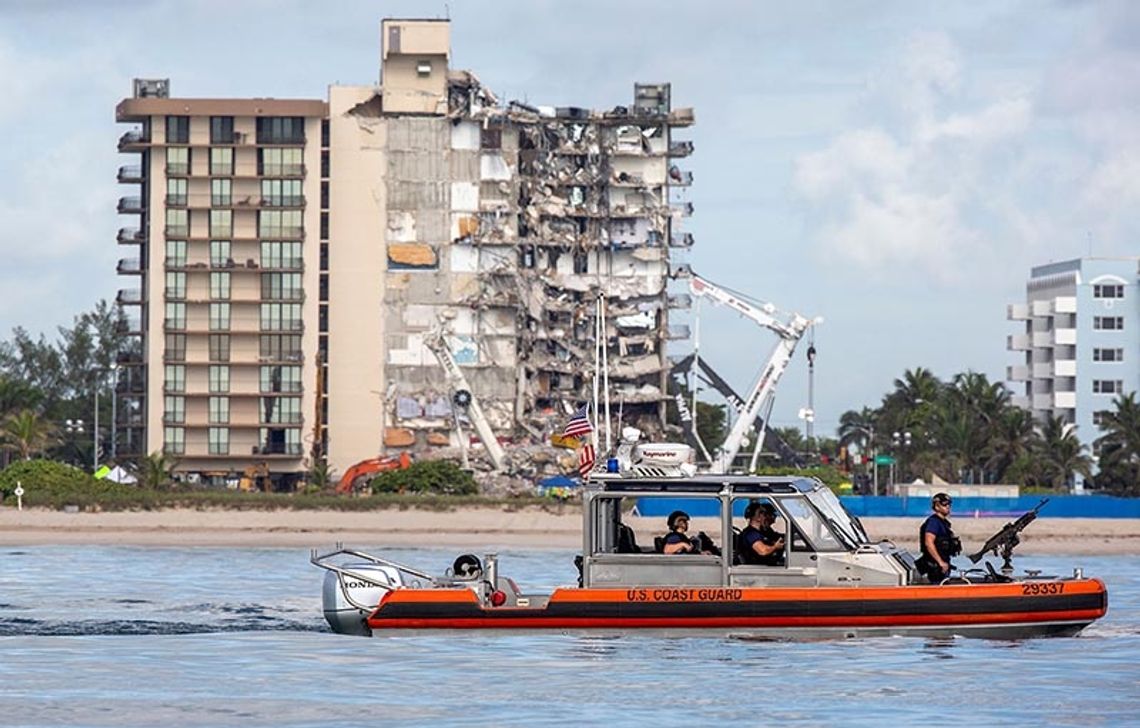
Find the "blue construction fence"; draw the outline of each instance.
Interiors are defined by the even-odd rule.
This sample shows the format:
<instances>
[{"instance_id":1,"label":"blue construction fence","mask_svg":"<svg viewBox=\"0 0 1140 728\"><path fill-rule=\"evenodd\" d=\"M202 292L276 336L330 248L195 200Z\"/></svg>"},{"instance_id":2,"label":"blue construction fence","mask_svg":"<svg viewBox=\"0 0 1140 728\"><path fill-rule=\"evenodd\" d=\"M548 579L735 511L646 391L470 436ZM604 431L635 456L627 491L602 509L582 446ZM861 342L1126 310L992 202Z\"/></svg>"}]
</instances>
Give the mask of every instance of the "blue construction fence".
<instances>
[{"instance_id":1,"label":"blue construction fence","mask_svg":"<svg viewBox=\"0 0 1140 728\"><path fill-rule=\"evenodd\" d=\"M1041 517L1058 518L1140 518L1140 498L1125 498L1103 495L1059 495L1047 496L1050 500L1039 512ZM925 497L879 496L839 496L849 512L858 517L921 517L930 514L930 499ZM1034 508L1046 496L1026 495L1015 498L960 497L954 499L952 517L964 518L977 517L1012 518ZM718 513L718 501L712 498L658 498L644 497L637 500L637 511L640 516L665 518L674 510L683 510L695 517L716 517ZM734 516L742 516L745 502L743 498L734 504Z\"/></svg>"}]
</instances>

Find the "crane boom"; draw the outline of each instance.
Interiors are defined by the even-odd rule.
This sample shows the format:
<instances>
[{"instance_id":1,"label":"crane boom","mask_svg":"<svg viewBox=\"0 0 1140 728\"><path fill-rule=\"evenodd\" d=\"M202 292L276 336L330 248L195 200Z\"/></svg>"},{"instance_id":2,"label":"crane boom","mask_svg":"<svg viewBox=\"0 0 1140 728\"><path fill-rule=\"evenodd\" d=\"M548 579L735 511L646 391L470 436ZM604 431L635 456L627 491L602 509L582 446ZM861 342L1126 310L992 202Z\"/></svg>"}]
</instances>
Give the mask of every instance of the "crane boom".
<instances>
[{"instance_id":1,"label":"crane boom","mask_svg":"<svg viewBox=\"0 0 1140 728\"><path fill-rule=\"evenodd\" d=\"M505 452L495 436L493 430L484 415L478 401L474 396L466 378L454 357L441 329L435 329L425 336L424 344L436 357L443 369L453 393L465 392L468 396L467 413L489 456L496 471L502 471L505 459ZM457 403L453 395L453 407Z\"/></svg>"},{"instance_id":2,"label":"crane boom","mask_svg":"<svg viewBox=\"0 0 1140 728\"><path fill-rule=\"evenodd\" d=\"M797 344L814 321L794 312L786 322L776 318L776 308L770 304L758 307L736 296L695 274L688 281L692 295L707 298L716 303L727 305L759 325L777 334L779 340L761 370L761 374L743 402L739 414L719 451L714 457L713 468L719 473L727 473L742 445L745 435L761 411L764 405L774 394L777 383L789 364Z\"/></svg>"}]
</instances>

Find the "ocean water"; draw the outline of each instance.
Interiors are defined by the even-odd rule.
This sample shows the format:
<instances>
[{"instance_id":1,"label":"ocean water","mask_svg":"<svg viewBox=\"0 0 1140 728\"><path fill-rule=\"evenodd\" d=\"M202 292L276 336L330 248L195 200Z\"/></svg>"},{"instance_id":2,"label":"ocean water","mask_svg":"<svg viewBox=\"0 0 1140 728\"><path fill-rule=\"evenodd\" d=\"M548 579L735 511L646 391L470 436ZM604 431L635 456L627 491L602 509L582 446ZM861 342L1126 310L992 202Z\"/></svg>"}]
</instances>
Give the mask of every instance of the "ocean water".
<instances>
[{"instance_id":1,"label":"ocean water","mask_svg":"<svg viewBox=\"0 0 1140 728\"><path fill-rule=\"evenodd\" d=\"M1140 564L1132 557L1023 557L1015 565L1065 575L1077 565L1109 584L1109 615L1077 637L1020 641L902 638L794 642L752 641L720 636L441 633L427 636L348 637L330 633L319 610L322 571L308 564L308 551L296 549L80 547L0 548L0 726L349 726L388 723L412 725L708 724L757 723L870 726L976 722L994 725L1137 725L1140 721ZM572 552L551 550L500 550L500 570L531 592L575 581ZM452 563L455 550L384 550L394 559L438 573Z\"/></svg>"}]
</instances>

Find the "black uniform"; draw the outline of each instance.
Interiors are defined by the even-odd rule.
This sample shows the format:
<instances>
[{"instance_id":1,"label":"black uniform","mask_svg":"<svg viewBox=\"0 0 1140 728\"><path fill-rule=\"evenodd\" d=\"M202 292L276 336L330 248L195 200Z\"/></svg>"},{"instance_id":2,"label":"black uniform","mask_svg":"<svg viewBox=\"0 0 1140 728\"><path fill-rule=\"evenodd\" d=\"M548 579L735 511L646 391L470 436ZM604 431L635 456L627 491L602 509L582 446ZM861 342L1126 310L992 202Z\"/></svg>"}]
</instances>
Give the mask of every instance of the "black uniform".
<instances>
[{"instance_id":1,"label":"black uniform","mask_svg":"<svg viewBox=\"0 0 1140 728\"><path fill-rule=\"evenodd\" d=\"M922 554L916 562L918 568L931 582L936 583L940 582L949 576L949 571L942 571L934 554L929 553L925 537L927 533L932 533L935 537L935 547L939 558L949 565L952 557L961 553L961 542L953 533L950 522L936 514L931 514L920 527L919 536L920 547Z\"/></svg>"},{"instance_id":2,"label":"black uniform","mask_svg":"<svg viewBox=\"0 0 1140 728\"><path fill-rule=\"evenodd\" d=\"M753 545L758 541L768 546L774 546L782 536L768 525L758 529L750 525L740 531L740 556L743 564L777 566L783 564L783 554L777 551L763 557L754 550Z\"/></svg>"}]
</instances>

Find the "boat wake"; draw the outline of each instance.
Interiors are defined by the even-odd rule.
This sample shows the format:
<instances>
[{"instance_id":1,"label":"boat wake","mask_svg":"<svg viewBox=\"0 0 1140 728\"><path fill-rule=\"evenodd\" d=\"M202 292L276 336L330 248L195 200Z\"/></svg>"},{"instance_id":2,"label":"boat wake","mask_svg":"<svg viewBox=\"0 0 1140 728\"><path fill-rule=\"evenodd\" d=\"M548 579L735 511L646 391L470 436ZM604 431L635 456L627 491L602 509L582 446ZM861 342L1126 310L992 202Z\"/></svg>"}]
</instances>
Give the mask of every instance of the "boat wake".
<instances>
[{"instance_id":1,"label":"boat wake","mask_svg":"<svg viewBox=\"0 0 1140 728\"><path fill-rule=\"evenodd\" d=\"M310 618L298 619L291 615L282 614L281 610L246 604L211 604L207 603L177 607L180 618L168 619L149 617L130 618L117 615L109 615L105 618L59 620L10 615L0 619L0 637L27 636L112 636L177 635L252 632L320 632L329 630L323 620ZM117 600L118 604L136 608L150 604L142 600Z\"/></svg>"}]
</instances>

